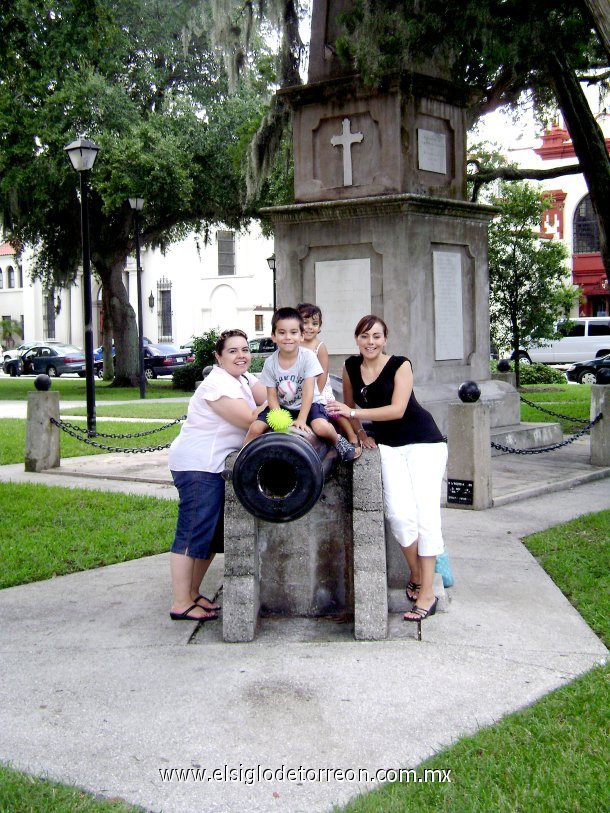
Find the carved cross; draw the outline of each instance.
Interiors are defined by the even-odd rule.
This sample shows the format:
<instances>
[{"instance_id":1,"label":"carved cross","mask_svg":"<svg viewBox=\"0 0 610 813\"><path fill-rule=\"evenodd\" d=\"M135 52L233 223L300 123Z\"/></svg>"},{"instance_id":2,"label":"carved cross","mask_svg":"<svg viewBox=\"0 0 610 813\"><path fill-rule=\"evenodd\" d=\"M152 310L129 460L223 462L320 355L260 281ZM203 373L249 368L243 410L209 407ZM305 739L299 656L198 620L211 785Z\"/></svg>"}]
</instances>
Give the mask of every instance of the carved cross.
<instances>
[{"instance_id":1,"label":"carved cross","mask_svg":"<svg viewBox=\"0 0 610 813\"><path fill-rule=\"evenodd\" d=\"M351 147L352 143L361 143L364 135L360 132L354 133L350 133L351 125L350 118L344 118L342 124L342 131L341 135L336 135L331 138L331 143L332 147L339 146L343 147L343 185L346 186L352 185L352 170Z\"/></svg>"}]
</instances>

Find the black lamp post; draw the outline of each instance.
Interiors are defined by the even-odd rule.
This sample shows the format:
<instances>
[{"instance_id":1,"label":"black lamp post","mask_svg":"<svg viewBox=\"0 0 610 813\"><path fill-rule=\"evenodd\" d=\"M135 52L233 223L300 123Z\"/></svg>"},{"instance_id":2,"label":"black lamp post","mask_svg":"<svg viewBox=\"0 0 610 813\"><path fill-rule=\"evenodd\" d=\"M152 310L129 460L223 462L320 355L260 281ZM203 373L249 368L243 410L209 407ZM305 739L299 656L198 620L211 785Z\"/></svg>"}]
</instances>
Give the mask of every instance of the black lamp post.
<instances>
[{"instance_id":1,"label":"black lamp post","mask_svg":"<svg viewBox=\"0 0 610 813\"><path fill-rule=\"evenodd\" d=\"M95 381L93 347L91 278L88 201L87 174L92 168L95 162L99 148L93 141L80 136L77 140L64 147L73 166L80 176L81 230L82 246L83 270L84 337L85 341L86 383L87 418L87 429L89 435L96 435Z\"/></svg>"},{"instance_id":2,"label":"black lamp post","mask_svg":"<svg viewBox=\"0 0 610 813\"><path fill-rule=\"evenodd\" d=\"M276 261L275 254L272 254L267 260L269 267L272 272L273 276L273 311L275 312L277 309L276 279Z\"/></svg>"},{"instance_id":3,"label":"black lamp post","mask_svg":"<svg viewBox=\"0 0 610 813\"><path fill-rule=\"evenodd\" d=\"M143 399L146 397L146 380L144 366L143 333L142 292L141 276L142 272L140 261L140 246L139 213L143 209L144 200L141 196L129 198L129 203L134 213L135 237L137 276L137 295L138 317L138 337L139 359L139 376L140 398Z\"/></svg>"}]
</instances>

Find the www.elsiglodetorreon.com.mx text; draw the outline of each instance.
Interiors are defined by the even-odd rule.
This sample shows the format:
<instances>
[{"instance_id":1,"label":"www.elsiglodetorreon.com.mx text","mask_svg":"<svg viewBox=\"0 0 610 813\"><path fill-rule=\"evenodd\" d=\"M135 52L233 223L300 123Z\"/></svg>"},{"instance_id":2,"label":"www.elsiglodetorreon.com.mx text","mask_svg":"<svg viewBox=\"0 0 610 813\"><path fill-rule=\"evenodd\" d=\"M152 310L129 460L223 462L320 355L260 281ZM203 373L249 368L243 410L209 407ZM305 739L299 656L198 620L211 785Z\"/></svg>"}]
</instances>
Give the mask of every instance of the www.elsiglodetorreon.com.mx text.
<instances>
[{"instance_id":1,"label":"www.elsiglodetorreon.com.mx text","mask_svg":"<svg viewBox=\"0 0 610 813\"><path fill-rule=\"evenodd\" d=\"M422 783L426 782L451 783L451 769L424 769L420 770L399 768L382 768L372 771L365 768L307 768L303 766L293 767L282 765L277 768L265 768L259 765L248 767L241 764L237 767L223 766L216 769L202 766L158 768L162 782L208 782L253 784L268 782L292 782L296 783L319 782L354 782L358 783L381 782L391 782Z\"/></svg>"}]
</instances>

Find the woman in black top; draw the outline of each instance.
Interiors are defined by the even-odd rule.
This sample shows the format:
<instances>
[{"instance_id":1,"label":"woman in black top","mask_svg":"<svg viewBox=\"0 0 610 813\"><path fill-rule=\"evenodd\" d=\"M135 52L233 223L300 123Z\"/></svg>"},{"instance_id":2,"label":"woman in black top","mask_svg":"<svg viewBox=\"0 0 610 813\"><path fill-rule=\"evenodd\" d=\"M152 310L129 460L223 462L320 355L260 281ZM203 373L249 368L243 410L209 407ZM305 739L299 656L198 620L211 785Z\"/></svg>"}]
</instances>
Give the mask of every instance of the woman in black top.
<instances>
[{"instance_id":1,"label":"woman in black top","mask_svg":"<svg viewBox=\"0 0 610 813\"><path fill-rule=\"evenodd\" d=\"M403 618L407 621L419 621L436 612L437 600L432 591L436 556L443 552L440 505L442 480L447 460L447 447L434 419L417 401L413 393L413 375L410 361L404 356L389 356L384 353L388 332L386 324L377 316L369 315L362 318L356 327L355 334L360 355L347 358L343 372L343 391L345 403L333 402L326 405L329 414L347 417L357 423L356 430L364 448L379 448L381 458L384 511L394 535L400 544L410 570L410 577L406 592L415 605ZM361 419L371 421L373 437L368 437L360 424Z\"/></svg>"}]
</instances>

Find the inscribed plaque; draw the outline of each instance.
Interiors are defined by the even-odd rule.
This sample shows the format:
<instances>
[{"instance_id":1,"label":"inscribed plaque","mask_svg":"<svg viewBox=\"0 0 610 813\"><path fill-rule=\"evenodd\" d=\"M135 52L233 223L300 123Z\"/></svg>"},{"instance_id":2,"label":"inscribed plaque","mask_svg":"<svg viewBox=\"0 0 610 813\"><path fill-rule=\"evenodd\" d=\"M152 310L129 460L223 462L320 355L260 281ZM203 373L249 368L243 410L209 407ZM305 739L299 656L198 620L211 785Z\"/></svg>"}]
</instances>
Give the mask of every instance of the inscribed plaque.
<instances>
[{"instance_id":1,"label":"inscribed plaque","mask_svg":"<svg viewBox=\"0 0 610 813\"><path fill-rule=\"evenodd\" d=\"M315 302L322 311L323 318L322 337L330 354L351 354L356 352L354 329L360 318L371 311L371 271L369 258L315 262Z\"/></svg>"},{"instance_id":2,"label":"inscribed plaque","mask_svg":"<svg viewBox=\"0 0 610 813\"><path fill-rule=\"evenodd\" d=\"M461 257L457 252L433 251L434 302L435 332L435 360L462 359L464 352L462 298L462 284Z\"/></svg>"},{"instance_id":3,"label":"inscribed plaque","mask_svg":"<svg viewBox=\"0 0 610 813\"><path fill-rule=\"evenodd\" d=\"M422 129L418 129L418 166L420 170L428 171L445 175L447 172L446 149L446 136L442 133Z\"/></svg>"}]
</instances>

